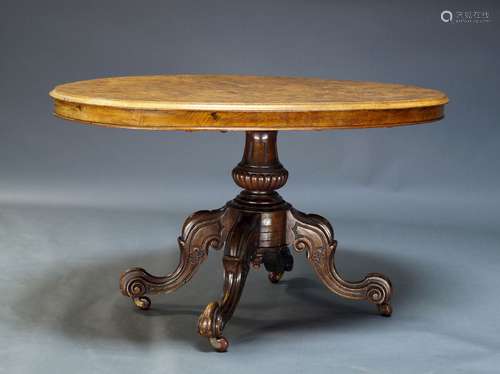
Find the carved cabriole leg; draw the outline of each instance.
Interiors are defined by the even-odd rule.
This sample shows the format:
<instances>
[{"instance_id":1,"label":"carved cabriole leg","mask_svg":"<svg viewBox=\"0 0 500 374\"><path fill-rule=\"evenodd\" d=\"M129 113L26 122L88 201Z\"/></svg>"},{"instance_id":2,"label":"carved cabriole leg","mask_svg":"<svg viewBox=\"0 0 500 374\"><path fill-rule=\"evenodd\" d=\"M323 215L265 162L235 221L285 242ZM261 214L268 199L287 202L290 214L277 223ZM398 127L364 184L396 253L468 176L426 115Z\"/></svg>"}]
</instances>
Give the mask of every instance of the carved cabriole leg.
<instances>
[{"instance_id":1,"label":"carved cabriole leg","mask_svg":"<svg viewBox=\"0 0 500 374\"><path fill-rule=\"evenodd\" d=\"M120 278L120 288L123 295L130 297L137 307L144 310L150 308L151 302L146 294L168 293L174 291L189 281L207 256L209 248L220 249L224 243L226 235L232 224L232 216L226 213L225 208L216 210L196 212L186 219L182 229L182 233L178 240L180 252L180 260L176 270L165 276L155 276L140 268L132 268L123 273Z\"/></svg>"},{"instance_id":2,"label":"carved cabriole leg","mask_svg":"<svg viewBox=\"0 0 500 374\"><path fill-rule=\"evenodd\" d=\"M293 244L296 251L300 252L305 250L308 258L315 271L324 284L328 288L333 292L345 298L356 300L367 300L377 305L380 313L384 316L390 316L392 312L390 301L392 290L391 282L383 275L376 273L370 273L363 280L356 282L349 282L341 278L335 267L334 259L334 255L337 243L334 239L334 233L332 227L326 219L318 215L312 214L304 214L292 208L288 214L288 241Z\"/></svg>"},{"instance_id":3,"label":"carved cabriole leg","mask_svg":"<svg viewBox=\"0 0 500 374\"><path fill-rule=\"evenodd\" d=\"M214 349L220 352L225 352L229 346L229 342L222 334L223 329L233 314L241 295L249 269L251 259L257 247L258 235L258 223L259 219L258 215L242 213L235 225L228 235L225 247L223 260L224 274L224 286L222 298L218 301L209 303L199 318L198 323L198 330L199 334L208 338L210 343Z\"/></svg>"}]
</instances>

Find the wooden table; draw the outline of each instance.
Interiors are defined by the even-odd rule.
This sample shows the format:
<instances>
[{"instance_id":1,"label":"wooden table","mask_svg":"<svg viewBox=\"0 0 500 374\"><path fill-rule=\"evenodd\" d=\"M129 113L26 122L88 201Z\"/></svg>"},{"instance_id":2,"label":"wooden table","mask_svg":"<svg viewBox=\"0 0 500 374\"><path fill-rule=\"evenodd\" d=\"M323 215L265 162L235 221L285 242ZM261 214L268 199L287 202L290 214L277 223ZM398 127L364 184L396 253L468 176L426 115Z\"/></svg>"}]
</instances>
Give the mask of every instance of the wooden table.
<instances>
[{"instance_id":1,"label":"wooden table","mask_svg":"<svg viewBox=\"0 0 500 374\"><path fill-rule=\"evenodd\" d=\"M292 271L293 259L289 248L304 253L320 279L332 292L349 299L366 300L376 305L381 315L390 316L392 287L388 277L372 272L360 281L352 282L343 279L335 269L334 256L337 243L332 227L326 219L314 214L305 214L295 209L275 191L287 182L288 172L279 161L276 142L278 130L326 130L400 126L434 121L443 118L447 96L439 91L407 85L297 78L218 75L163 75L96 79L59 85L50 92L54 102L54 113L61 118L99 125L149 130L201 130L246 131L246 141L242 159L232 172L233 181L244 190L221 209L198 211L186 219L179 239L180 261L174 272L163 276L155 276L140 268L132 268L121 274L120 285L122 293L141 309L147 310L152 303L146 295L172 292L189 281L206 257L210 248L223 249L224 287L221 299L208 304L198 319L198 332L207 338L217 351L226 351L229 344L222 331L236 309L250 267L264 266L272 283L279 282L285 271Z\"/></svg>"}]
</instances>

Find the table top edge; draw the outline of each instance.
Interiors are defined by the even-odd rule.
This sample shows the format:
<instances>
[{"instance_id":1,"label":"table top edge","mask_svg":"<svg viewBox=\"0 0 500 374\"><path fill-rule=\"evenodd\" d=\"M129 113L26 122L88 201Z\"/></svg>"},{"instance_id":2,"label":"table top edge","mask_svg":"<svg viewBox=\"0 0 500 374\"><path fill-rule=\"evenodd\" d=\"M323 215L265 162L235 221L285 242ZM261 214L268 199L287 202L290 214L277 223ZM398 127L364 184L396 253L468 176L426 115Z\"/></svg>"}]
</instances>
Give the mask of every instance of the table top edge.
<instances>
[{"instance_id":1,"label":"table top edge","mask_svg":"<svg viewBox=\"0 0 500 374\"><path fill-rule=\"evenodd\" d=\"M400 109L406 109L444 105L449 104L449 99L442 91L433 90L443 95L440 97L427 99L411 100L401 100L362 102L347 102L301 103L286 104L280 103L207 103L188 103L170 102L140 101L128 100L130 101L96 98L89 98L75 97L71 95L57 93L57 87L49 92L49 96L53 99L68 103L127 109L136 109L156 111L224 111L247 112L284 112L333 111L355 110Z\"/></svg>"}]
</instances>

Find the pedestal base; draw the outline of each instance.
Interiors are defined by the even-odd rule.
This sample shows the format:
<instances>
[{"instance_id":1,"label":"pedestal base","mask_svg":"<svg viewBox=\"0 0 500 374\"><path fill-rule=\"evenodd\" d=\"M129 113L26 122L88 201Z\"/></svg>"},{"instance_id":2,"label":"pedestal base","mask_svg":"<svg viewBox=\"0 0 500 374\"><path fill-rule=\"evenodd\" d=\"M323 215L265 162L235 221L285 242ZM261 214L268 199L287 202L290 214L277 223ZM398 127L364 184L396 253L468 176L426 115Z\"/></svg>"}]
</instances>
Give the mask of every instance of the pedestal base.
<instances>
[{"instance_id":1,"label":"pedestal base","mask_svg":"<svg viewBox=\"0 0 500 374\"><path fill-rule=\"evenodd\" d=\"M276 132L248 132L243 160L233 171L233 178L244 190L224 207L217 210L196 212L185 220L179 240L180 262L175 271L165 276L155 276L140 268L129 269L120 277L120 287L123 294L129 297L138 308L147 309L152 305L147 295L174 291L189 281L207 256L210 248L223 249L224 285L223 294L220 300L209 303L198 319L198 333L207 338L216 351L227 351L229 342L223 335L223 329L233 314L240 298L250 267L264 266L269 273L269 280L274 283L279 282L285 272L293 270L293 259L289 247L298 252L305 252L308 260L321 281L333 292L345 298L356 300L366 300L376 305L381 315L390 317L392 310L390 304L392 289L390 281L383 275L376 273L368 274L362 281L352 282L344 280L335 269L334 256L337 243L331 226L328 221L319 215L302 213L283 200L275 190L286 183L288 173L278 161L276 150Z\"/></svg>"},{"instance_id":2,"label":"pedestal base","mask_svg":"<svg viewBox=\"0 0 500 374\"><path fill-rule=\"evenodd\" d=\"M220 300L208 304L198 320L198 332L207 338L216 351L226 351L229 343L222 333L225 326L233 314L241 295L250 266L260 267L262 263L269 272L269 279L274 283L280 280L285 271L291 271L293 262L288 246L299 252L306 252L307 258L321 281L333 292L345 298L357 300L366 300L376 304L381 315L391 316L390 300L392 289L390 281L382 274L372 273L359 282L350 282L343 279L335 269L334 256L337 243L331 226L327 220L315 214L304 214L290 207L283 211L261 212L236 208L231 201L224 209L197 212L188 218L183 226L182 235L178 239L181 256L177 269L169 275L157 277L140 268L132 268L121 275L120 287L123 294L130 297L136 306L142 309L148 309L151 304L148 294L167 293L174 291L189 281L206 257L210 248L219 249L223 248L224 286L223 295ZM274 242L268 238L274 236L283 238L283 242L276 246L261 246Z\"/></svg>"}]
</instances>

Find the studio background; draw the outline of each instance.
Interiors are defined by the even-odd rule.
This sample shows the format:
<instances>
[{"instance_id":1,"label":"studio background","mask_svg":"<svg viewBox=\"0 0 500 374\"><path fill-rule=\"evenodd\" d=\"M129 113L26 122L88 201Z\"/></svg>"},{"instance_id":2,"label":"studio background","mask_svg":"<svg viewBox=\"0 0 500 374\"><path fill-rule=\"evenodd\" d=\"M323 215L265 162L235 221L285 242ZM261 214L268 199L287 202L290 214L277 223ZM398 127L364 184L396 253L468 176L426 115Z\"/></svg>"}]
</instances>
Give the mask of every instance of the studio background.
<instances>
[{"instance_id":1,"label":"studio background","mask_svg":"<svg viewBox=\"0 0 500 374\"><path fill-rule=\"evenodd\" d=\"M499 163L500 159L498 36L500 31L499 6L493 1L360 1L85 1L16 1L3 1L0 7L0 108L0 269L3 300L0 310L0 369L13 373L67 371L77 373L145 370L149 372L227 371L254 372L258 370L295 372L340 370L344 372L494 372L500 363L498 302L497 293L500 235ZM226 355L212 354L205 340L196 335L196 320L206 303L219 297L222 284L220 254L213 253L192 282L174 294L154 298L154 310L141 314L117 291L118 274L129 266L140 265L160 274L173 270L177 261L176 238L185 217L195 210L218 208L239 193L229 174L242 155L244 134L211 132L148 132L89 126L54 118L48 91L60 83L108 76L180 73L300 76L412 84L444 91L450 98L445 118L437 123L388 129L279 133L279 157L291 176L280 194L300 210L322 214L333 223L339 243L337 266L351 280L371 271L385 272L395 285L393 318L379 319L370 305L345 301L327 291L315 277L302 254L295 255L295 270L277 287L269 285L263 271L252 273L239 306L226 331L232 345ZM459 11L488 10L490 23L452 24L440 20L441 10Z\"/></svg>"}]
</instances>

